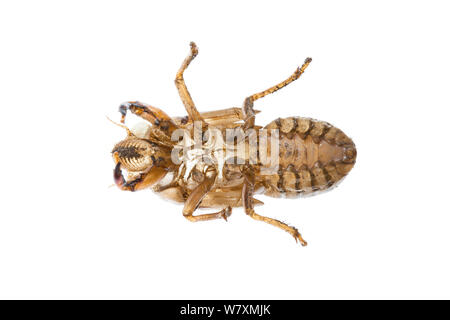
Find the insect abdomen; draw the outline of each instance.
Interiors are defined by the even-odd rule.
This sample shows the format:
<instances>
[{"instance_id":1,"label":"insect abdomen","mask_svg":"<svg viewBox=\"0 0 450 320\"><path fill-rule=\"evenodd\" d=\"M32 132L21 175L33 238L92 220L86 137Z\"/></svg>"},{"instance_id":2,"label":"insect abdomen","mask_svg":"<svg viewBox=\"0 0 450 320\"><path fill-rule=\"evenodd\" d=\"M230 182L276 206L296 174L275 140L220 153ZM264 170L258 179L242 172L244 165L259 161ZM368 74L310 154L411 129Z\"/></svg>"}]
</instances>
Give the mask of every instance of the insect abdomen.
<instances>
[{"instance_id":1,"label":"insect abdomen","mask_svg":"<svg viewBox=\"0 0 450 320\"><path fill-rule=\"evenodd\" d=\"M267 175L263 184L266 188L266 194L277 197L282 195L293 197L303 194L309 194L315 191L326 190L338 182L353 168L356 158L356 149L353 141L340 130L328 123L307 118L294 117L278 119L268 124L264 129L279 129L279 166L277 174Z\"/></svg>"}]
</instances>

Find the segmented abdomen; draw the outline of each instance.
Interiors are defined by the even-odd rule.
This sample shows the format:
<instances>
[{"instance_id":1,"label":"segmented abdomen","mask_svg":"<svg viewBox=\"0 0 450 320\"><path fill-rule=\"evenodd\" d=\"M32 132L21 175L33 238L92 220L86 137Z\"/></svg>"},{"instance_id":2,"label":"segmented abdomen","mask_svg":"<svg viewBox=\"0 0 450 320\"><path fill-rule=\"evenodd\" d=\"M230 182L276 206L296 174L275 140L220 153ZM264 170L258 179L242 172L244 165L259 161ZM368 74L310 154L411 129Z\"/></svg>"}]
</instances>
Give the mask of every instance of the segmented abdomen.
<instances>
[{"instance_id":1,"label":"segmented abdomen","mask_svg":"<svg viewBox=\"0 0 450 320\"><path fill-rule=\"evenodd\" d=\"M353 168L356 158L356 149L353 141L340 130L328 123L307 118L295 117L277 119L267 125L264 129L279 129L279 163L278 172L262 177L266 195L277 197L284 195L288 197L294 197L304 194L310 194L316 191L326 190L338 182Z\"/></svg>"}]
</instances>

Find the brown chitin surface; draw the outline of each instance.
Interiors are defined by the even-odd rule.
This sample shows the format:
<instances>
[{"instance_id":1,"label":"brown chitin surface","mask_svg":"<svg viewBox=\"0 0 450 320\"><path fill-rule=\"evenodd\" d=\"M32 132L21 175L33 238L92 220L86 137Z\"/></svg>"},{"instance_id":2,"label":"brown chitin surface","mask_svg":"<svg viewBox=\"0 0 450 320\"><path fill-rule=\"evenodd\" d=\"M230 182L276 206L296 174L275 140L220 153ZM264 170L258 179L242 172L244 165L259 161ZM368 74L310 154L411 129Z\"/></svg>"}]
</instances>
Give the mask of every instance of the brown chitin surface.
<instances>
[{"instance_id":1,"label":"brown chitin surface","mask_svg":"<svg viewBox=\"0 0 450 320\"><path fill-rule=\"evenodd\" d=\"M124 140L115 145L112 151L113 155L114 155L120 159L121 164L129 170L138 171L146 168L152 163L151 156L149 152L150 148L150 143L144 140L135 138Z\"/></svg>"},{"instance_id":2,"label":"brown chitin surface","mask_svg":"<svg viewBox=\"0 0 450 320\"><path fill-rule=\"evenodd\" d=\"M353 141L340 130L328 123L307 118L295 117L277 119L267 125L265 129L275 129L279 129L279 169L277 173L261 176L261 182L266 190L265 194L276 198L283 194L289 197L295 197L302 194L309 194L315 191L326 190L338 182L353 168L356 158L356 149ZM270 143L267 147L270 151Z\"/></svg>"}]
</instances>

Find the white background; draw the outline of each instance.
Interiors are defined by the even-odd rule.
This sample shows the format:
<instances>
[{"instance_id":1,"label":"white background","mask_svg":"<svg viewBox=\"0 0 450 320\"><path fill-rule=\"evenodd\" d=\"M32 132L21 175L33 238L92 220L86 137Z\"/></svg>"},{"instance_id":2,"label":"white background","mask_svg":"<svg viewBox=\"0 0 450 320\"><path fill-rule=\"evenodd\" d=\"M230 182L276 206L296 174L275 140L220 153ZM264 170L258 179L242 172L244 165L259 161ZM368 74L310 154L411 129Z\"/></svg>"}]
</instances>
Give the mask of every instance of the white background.
<instances>
[{"instance_id":1,"label":"white background","mask_svg":"<svg viewBox=\"0 0 450 320\"><path fill-rule=\"evenodd\" d=\"M207 298L266 299L359 298L450 298L449 136L448 127L450 58L448 3L444 1L222 1L170 1L4 1L0 6L1 51L0 56L1 133L0 298ZM310 55L314 60L300 80L277 93L256 102L258 124L265 124L278 117L305 116L331 122L353 138L359 150L355 168L337 189L316 197L294 200L282 200L260 197L266 204L257 212L286 221L298 227L310 245L303 249L288 234L247 217L241 209L235 209L228 222L216 221L194 224L181 217L181 206L166 202L150 191L128 193L111 186L113 163L110 152L114 144L124 137L124 131L110 123L105 116L119 120L118 105L126 100L140 100L164 109L170 116L186 115L173 82L177 69L189 51L188 42L197 42L200 52L184 76L199 110L204 111L241 105L244 98L286 78Z\"/></svg>"}]
</instances>

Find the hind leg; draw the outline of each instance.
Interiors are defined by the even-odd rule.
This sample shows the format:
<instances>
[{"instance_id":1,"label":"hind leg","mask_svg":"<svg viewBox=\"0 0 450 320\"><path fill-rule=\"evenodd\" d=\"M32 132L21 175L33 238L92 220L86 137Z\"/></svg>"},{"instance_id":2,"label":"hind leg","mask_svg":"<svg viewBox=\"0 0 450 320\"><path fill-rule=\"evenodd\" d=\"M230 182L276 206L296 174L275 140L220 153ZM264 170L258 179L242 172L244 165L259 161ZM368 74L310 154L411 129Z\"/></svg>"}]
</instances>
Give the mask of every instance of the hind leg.
<instances>
[{"instance_id":1,"label":"hind leg","mask_svg":"<svg viewBox=\"0 0 450 320\"><path fill-rule=\"evenodd\" d=\"M245 129L252 128L254 125L256 112L253 108L253 103L258 99L262 98L267 95L275 92L288 85L299 78L304 72L312 60L311 58L307 58L302 66L296 69L296 70L290 77L274 86L268 89L258 93L252 95L248 97L244 100L243 111L245 126L244 124Z\"/></svg>"},{"instance_id":2,"label":"hind leg","mask_svg":"<svg viewBox=\"0 0 450 320\"><path fill-rule=\"evenodd\" d=\"M275 219L259 215L254 210L253 198L252 198L254 191L254 180L251 174L247 174L245 177L242 193L243 200L243 204L246 214L252 218L256 220L265 222L281 229L287 232L293 236L296 242L299 241L303 247L308 244L302 237L298 230L294 227L287 225L287 224Z\"/></svg>"}]
</instances>

